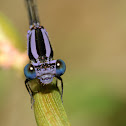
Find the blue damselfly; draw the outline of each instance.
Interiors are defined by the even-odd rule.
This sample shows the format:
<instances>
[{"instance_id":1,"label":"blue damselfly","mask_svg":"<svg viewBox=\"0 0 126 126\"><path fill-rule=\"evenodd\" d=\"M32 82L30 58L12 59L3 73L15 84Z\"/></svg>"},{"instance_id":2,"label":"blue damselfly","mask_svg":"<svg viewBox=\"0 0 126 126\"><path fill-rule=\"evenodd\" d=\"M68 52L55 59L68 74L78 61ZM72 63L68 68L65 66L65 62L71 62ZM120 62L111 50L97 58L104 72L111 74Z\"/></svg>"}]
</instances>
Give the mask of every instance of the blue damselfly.
<instances>
[{"instance_id":1,"label":"blue damselfly","mask_svg":"<svg viewBox=\"0 0 126 126\"><path fill-rule=\"evenodd\" d=\"M63 90L63 81L61 77L61 75L63 75L66 69L66 66L63 60L60 59L56 60L53 59L53 50L49 40L48 34L44 27L40 25L37 9L36 5L35 0L26 0L27 10L28 10L29 18L30 29L27 34L27 48L28 56L30 60L30 62L25 66L24 71L25 77L26 75L25 85L33 101L34 101L33 97L33 93L28 82L31 80L35 79L37 78L40 82L40 84L50 84L52 81L54 77L60 80L62 89L61 98L62 100Z\"/></svg>"}]
</instances>

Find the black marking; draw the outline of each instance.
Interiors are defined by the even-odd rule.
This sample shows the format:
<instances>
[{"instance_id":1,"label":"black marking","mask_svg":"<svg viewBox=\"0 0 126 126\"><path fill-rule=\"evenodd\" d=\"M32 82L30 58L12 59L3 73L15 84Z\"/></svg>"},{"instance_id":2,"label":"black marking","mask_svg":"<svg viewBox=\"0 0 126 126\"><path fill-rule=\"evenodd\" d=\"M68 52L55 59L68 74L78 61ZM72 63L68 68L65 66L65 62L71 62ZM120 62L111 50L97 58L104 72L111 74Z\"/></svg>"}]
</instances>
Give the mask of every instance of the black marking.
<instances>
[{"instance_id":1,"label":"black marking","mask_svg":"<svg viewBox=\"0 0 126 126\"><path fill-rule=\"evenodd\" d=\"M46 54L46 50L43 36L41 30L41 28L36 28L35 31L35 36L36 48L37 52L40 57L43 56L47 55Z\"/></svg>"}]
</instances>

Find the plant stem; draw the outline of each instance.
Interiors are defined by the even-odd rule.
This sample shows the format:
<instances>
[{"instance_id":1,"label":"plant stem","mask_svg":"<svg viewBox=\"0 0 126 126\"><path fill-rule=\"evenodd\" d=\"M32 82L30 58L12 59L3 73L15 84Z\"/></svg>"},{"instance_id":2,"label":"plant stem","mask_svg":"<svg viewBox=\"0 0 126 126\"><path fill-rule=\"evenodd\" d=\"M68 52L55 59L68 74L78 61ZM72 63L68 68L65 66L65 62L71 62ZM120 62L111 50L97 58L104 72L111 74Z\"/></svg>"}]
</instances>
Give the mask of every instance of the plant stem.
<instances>
[{"instance_id":1,"label":"plant stem","mask_svg":"<svg viewBox=\"0 0 126 126\"><path fill-rule=\"evenodd\" d=\"M39 85L39 86L37 90L39 89L39 92L34 94L34 101L35 99L34 108L34 112L36 120L38 126L70 126L70 123L69 122L65 111L64 108L61 98L61 95L57 86L53 83L54 84L43 85Z\"/></svg>"}]
</instances>

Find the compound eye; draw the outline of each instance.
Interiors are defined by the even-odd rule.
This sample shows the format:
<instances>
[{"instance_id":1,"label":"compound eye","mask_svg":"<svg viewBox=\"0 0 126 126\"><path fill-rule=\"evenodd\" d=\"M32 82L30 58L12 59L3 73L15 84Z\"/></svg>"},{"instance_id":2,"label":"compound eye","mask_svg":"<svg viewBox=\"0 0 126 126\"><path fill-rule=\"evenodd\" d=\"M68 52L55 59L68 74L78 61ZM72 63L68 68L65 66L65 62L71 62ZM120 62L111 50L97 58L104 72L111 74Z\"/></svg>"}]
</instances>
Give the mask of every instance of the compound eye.
<instances>
[{"instance_id":1,"label":"compound eye","mask_svg":"<svg viewBox=\"0 0 126 126\"><path fill-rule=\"evenodd\" d=\"M26 77L26 78L31 80L35 78L36 78L36 73L33 65L31 64L27 64L24 69L24 73Z\"/></svg>"},{"instance_id":2,"label":"compound eye","mask_svg":"<svg viewBox=\"0 0 126 126\"><path fill-rule=\"evenodd\" d=\"M66 69L66 66L64 61L60 59L59 58L56 62L56 76L60 76L63 75Z\"/></svg>"}]
</instances>

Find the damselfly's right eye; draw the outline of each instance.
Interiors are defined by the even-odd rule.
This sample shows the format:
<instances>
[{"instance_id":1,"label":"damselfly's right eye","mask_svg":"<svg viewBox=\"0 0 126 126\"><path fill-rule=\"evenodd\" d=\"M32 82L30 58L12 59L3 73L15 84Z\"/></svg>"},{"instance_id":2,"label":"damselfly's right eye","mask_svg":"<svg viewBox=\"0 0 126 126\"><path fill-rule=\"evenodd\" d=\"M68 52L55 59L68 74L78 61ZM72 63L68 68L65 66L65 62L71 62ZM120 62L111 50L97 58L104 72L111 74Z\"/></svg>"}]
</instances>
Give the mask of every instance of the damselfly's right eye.
<instances>
[{"instance_id":1,"label":"damselfly's right eye","mask_svg":"<svg viewBox=\"0 0 126 126\"><path fill-rule=\"evenodd\" d=\"M26 78L31 80L35 78L36 78L36 73L33 65L31 64L27 64L24 69L24 73L26 77Z\"/></svg>"}]
</instances>

